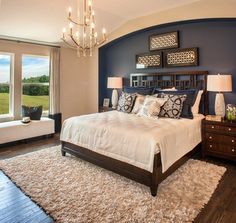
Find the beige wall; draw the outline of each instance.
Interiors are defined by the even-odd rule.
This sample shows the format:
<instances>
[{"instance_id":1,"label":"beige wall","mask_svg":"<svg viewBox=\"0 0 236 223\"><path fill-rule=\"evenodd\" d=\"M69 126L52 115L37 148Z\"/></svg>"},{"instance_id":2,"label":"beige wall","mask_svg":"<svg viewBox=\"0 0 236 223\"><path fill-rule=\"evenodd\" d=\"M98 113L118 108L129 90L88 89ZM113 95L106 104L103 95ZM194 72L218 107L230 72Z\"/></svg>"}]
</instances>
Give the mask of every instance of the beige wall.
<instances>
[{"instance_id":1,"label":"beige wall","mask_svg":"<svg viewBox=\"0 0 236 223\"><path fill-rule=\"evenodd\" d=\"M97 99L98 85L98 72L95 66L90 66L90 64L96 64L97 54L97 49L94 53L94 57L83 58L83 57L77 58L76 51L66 48L61 47L60 64L60 109L63 116L63 120L67 118L72 116L86 114L98 111L97 110L98 98ZM15 119L19 119L21 115L21 89L22 69L21 58L23 54L30 54L35 55L50 56L50 47L36 45L32 44L19 43L12 41L0 40L0 52L13 53L14 55L14 77L13 81L14 89L13 95L14 99L13 110L14 111L13 115ZM10 120L13 118L9 118L3 120Z\"/></svg>"},{"instance_id":2,"label":"beige wall","mask_svg":"<svg viewBox=\"0 0 236 223\"><path fill-rule=\"evenodd\" d=\"M63 120L69 117L91 113L97 111L97 95L98 89L97 82L98 72L95 70L94 72L94 67L90 66L90 63L95 63L94 58L98 58L95 53L95 57L87 58L82 57L78 58L75 51L67 48L61 48L61 66L60 89L60 99L61 97L60 105L61 113L62 111Z\"/></svg>"},{"instance_id":3,"label":"beige wall","mask_svg":"<svg viewBox=\"0 0 236 223\"><path fill-rule=\"evenodd\" d=\"M236 17L236 0L201 0L191 4L156 13L147 16L136 18L138 19L131 20L127 22L111 33L109 37L109 42L117 38L125 35L129 33L149 27L167 23L189 20L197 19L212 18L229 18Z\"/></svg>"}]
</instances>

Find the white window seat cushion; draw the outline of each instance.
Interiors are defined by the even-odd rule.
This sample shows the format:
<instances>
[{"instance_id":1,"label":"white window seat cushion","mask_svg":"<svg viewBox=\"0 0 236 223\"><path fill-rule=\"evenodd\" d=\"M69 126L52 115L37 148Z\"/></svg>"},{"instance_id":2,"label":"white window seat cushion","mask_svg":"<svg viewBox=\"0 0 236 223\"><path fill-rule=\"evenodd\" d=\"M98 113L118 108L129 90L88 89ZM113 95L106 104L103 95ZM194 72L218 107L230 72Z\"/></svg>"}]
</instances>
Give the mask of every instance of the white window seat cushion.
<instances>
[{"instance_id":1,"label":"white window seat cushion","mask_svg":"<svg viewBox=\"0 0 236 223\"><path fill-rule=\"evenodd\" d=\"M46 117L42 117L41 120L36 121L32 121L28 124L23 124L20 120L7 122L0 123L0 144L12 142L25 139L41 136L51 134L55 133L54 132L54 120Z\"/></svg>"}]
</instances>

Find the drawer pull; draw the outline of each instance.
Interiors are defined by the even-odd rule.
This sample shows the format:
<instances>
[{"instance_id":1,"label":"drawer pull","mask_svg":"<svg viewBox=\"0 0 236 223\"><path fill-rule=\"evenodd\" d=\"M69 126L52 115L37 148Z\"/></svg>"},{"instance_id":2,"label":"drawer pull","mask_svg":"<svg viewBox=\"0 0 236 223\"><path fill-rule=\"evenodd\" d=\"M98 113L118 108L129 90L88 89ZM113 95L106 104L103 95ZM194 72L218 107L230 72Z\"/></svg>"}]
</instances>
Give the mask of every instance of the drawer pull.
<instances>
[{"instance_id":1,"label":"drawer pull","mask_svg":"<svg viewBox=\"0 0 236 223\"><path fill-rule=\"evenodd\" d=\"M212 136L210 136L209 139L212 139Z\"/></svg>"},{"instance_id":2,"label":"drawer pull","mask_svg":"<svg viewBox=\"0 0 236 223\"><path fill-rule=\"evenodd\" d=\"M212 145L210 145L210 148L212 148Z\"/></svg>"},{"instance_id":3,"label":"drawer pull","mask_svg":"<svg viewBox=\"0 0 236 223\"><path fill-rule=\"evenodd\" d=\"M214 129L214 126L212 126L212 129Z\"/></svg>"},{"instance_id":4,"label":"drawer pull","mask_svg":"<svg viewBox=\"0 0 236 223\"><path fill-rule=\"evenodd\" d=\"M234 141L236 140L232 140L232 143L236 142Z\"/></svg>"},{"instance_id":5,"label":"drawer pull","mask_svg":"<svg viewBox=\"0 0 236 223\"><path fill-rule=\"evenodd\" d=\"M231 128L229 128L228 131L231 131Z\"/></svg>"},{"instance_id":6,"label":"drawer pull","mask_svg":"<svg viewBox=\"0 0 236 223\"><path fill-rule=\"evenodd\" d=\"M232 152L235 152L235 149L232 149Z\"/></svg>"}]
</instances>

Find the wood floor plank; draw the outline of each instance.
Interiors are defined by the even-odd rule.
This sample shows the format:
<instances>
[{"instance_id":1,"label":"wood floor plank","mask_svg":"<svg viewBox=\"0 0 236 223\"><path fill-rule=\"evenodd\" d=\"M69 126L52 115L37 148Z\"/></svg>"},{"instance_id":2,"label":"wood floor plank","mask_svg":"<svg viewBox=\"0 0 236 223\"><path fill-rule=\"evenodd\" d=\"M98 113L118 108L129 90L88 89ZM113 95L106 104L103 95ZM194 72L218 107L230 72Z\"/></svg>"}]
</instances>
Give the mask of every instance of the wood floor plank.
<instances>
[{"instance_id":1,"label":"wood floor plank","mask_svg":"<svg viewBox=\"0 0 236 223\"><path fill-rule=\"evenodd\" d=\"M1 170L0 173L0 189L1 187L0 194L0 222L3 223L12 223L16 222L20 223L25 222L31 222L36 223L42 221L49 222L53 222L52 218L50 217L28 197L12 182L9 179Z\"/></svg>"}]
</instances>

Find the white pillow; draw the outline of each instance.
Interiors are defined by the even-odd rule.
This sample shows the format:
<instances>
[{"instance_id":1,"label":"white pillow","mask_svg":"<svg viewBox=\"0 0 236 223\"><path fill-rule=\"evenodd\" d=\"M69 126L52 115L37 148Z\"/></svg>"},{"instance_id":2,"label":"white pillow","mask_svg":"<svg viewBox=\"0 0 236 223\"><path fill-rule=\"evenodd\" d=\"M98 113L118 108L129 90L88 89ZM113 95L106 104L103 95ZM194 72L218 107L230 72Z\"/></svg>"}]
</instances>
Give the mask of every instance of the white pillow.
<instances>
[{"instance_id":1,"label":"white pillow","mask_svg":"<svg viewBox=\"0 0 236 223\"><path fill-rule=\"evenodd\" d=\"M176 91L178 90L174 87L170 88L161 89L161 91Z\"/></svg>"},{"instance_id":2,"label":"white pillow","mask_svg":"<svg viewBox=\"0 0 236 223\"><path fill-rule=\"evenodd\" d=\"M140 110L137 115L140 116L149 117L153 117L157 118L161 110L161 108L167 100L163 98L158 98L151 96L146 96L143 104Z\"/></svg>"},{"instance_id":3,"label":"white pillow","mask_svg":"<svg viewBox=\"0 0 236 223\"><path fill-rule=\"evenodd\" d=\"M194 116L194 114L198 114L199 113L199 109L202 93L203 95L203 90L199 90L194 104L191 109L193 114Z\"/></svg>"},{"instance_id":4,"label":"white pillow","mask_svg":"<svg viewBox=\"0 0 236 223\"><path fill-rule=\"evenodd\" d=\"M131 113L136 114L139 112L144 102L146 96L144 95L137 94L137 95L134 106Z\"/></svg>"}]
</instances>

